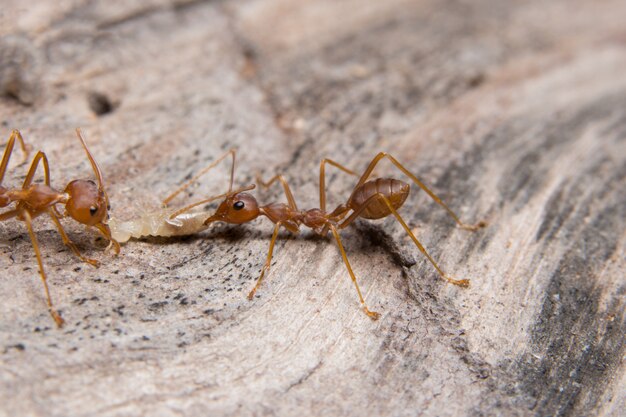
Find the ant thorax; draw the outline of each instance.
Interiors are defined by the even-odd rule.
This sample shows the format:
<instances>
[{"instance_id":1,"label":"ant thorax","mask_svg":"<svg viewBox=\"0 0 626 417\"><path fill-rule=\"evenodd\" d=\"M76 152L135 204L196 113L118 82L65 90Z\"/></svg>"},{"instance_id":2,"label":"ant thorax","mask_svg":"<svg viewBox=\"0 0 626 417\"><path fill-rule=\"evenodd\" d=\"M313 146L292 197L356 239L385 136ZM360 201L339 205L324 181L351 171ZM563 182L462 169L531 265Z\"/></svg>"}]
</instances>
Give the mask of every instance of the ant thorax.
<instances>
[{"instance_id":1,"label":"ant thorax","mask_svg":"<svg viewBox=\"0 0 626 417\"><path fill-rule=\"evenodd\" d=\"M300 216L299 217L300 212L295 212L292 208L287 205L283 203L272 203L262 207L262 213L267 217L273 222L276 223L280 221L293 220L298 223L302 223L302 221L298 221Z\"/></svg>"},{"instance_id":2,"label":"ant thorax","mask_svg":"<svg viewBox=\"0 0 626 417\"><path fill-rule=\"evenodd\" d=\"M57 191L46 185L42 184L33 184L26 190L17 192L25 193L20 198L24 205L35 211L43 210L54 205L54 204L64 202L66 199L66 195Z\"/></svg>"}]
</instances>

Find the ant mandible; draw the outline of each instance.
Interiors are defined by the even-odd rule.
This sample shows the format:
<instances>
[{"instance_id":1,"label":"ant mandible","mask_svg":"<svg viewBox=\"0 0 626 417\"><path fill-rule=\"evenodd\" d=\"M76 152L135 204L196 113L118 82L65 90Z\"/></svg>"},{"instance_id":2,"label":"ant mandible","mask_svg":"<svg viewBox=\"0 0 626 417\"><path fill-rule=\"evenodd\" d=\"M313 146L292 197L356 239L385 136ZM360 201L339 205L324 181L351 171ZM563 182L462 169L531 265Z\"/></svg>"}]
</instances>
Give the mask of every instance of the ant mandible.
<instances>
[{"instance_id":1,"label":"ant mandible","mask_svg":"<svg viewBox=\"0 0 626 417\"><path fill-rule=\"evenodd\" d=\"M443 207L461 228L474 231L487 225L483 222L472 225L464 224L455 213L436 195L392 156L382 151L371 162L358 181L346 203L340 205L331 212L326 212L325 167L327 163L351 175L359 175L329 158L322 160L320 166L320 207L307 210L299 210L288 184L283 175L276 175L266 183L258 182L266 188L276 181L281 181L288 203L273 203L260 207L254 196L245 192L254 189L254 184L229 193L219 206L215 213L204 221L205 226L217 221L233 224L241 224L249 222L262 215L266 217L275 224L266 261L255 286L248 295L248 300L253 298L265 275L269 272L275 244L280 228L283 227L293 233L298 233L300 225L308 227L321 236L326 236L330 230L335 239L349 274L355 286L361 305L368 316L373 319L378 319L380 314L368 309L363 298L362 294L340 238L339 231L353 223L358 217L374 220L393 215L398 221L423 255L429 260L441 277L453 284L466 288L470 284L468 279L456 280L445 274L419 241L397 211L402 206L409 194L410 185L400 180L389 178L380 178L368 180L377 164L385 157L390 161L438 204ZM190 208L214 199L214 197L189 206ZM176 214L180 214L185 210L179 210Z\"/></svg>"},{"instance_id":2,"label":"ant mandible","mask_svg":"<svg viewBox=\"0 0 626 417\"><path fill-rule=\"evenodd\" d=\"M0 208L6 207L15 202L15 208L0 214L0 221L16 218L25 223L35 252L50 314L59 327L63 326L64 321L53 305L48 286L38 242L32 226L32 219L43 214L48 214L56 226L63 241L74 253L81 260L94 266L99 266L99 261L82 256L76 245L71 241L60 222L60 218L69 217L82 224L94 227L99 230L102 235L108 239L116 254L121 250L119 244L111 235L111 231L107 223L110 208L107 194L104 189L102 175L98 165L90 153L82 136L80 129L76 129L77 135L86 153L98 182L80 179L71 181L61 193L50 186L50 176L48 159L44 152L38 151L33 160L21 188L9 189L2 186L3 179L14 147L15 140L18 140L23 151L27 153L24 141L19 131L13 130L7 143L0 167ZM39 163L43 163L44 175L44 184L32 183ZM65 205L65 213L60 213L57 208L57 204Z\"/></svg>"}]
</instances>

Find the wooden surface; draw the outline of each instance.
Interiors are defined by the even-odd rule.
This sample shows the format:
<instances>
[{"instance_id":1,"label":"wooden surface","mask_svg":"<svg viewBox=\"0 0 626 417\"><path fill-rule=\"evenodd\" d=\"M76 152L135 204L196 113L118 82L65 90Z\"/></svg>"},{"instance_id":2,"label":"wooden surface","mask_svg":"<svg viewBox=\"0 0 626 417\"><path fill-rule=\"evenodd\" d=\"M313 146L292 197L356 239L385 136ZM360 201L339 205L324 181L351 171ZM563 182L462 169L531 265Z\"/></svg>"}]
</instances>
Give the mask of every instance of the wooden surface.
<instances>
[{"instance_id":1,"label":"wooden surface","mask_svg":"<svg viewBox=\"0 0 626 417\"><path fill-rule=\"evenodd\" d=\"M333 242L306 233L295 239L286 232L277 245L273 270L252 303L245 298L264 263L272 225L264 219L243 227L219 226L196 237L129 242L117 258L103 251L105 243L67 221L68 228L85 253L104 262L98 270L81 263L64 246L50 221L36 221L53 295L68 324L58 331L46 311L34 255L24 225L11 220L0 225L0 416L286 416L290 415L401 416L519 415L524 416L618 416L625 408L624 332L626 176L626 1L417 1L315 0L47 2L4 0L0 14L0 136L6 141L11 128L20 128L27 141L48 154L56 187L90 171L72 130L81 126L105 175L115 217L126 219L155 206L172 189L231 146L239 149L237 183L281 171L288 177L301 207L317 205L318 161L327 156L360 171L379 150L392 152L468 221L487 220L490 227L474 234L461 230L422 193L413 192L401 212L422 241L450 275L473 280L469 290L444 284L393 219L359 223L343 233L344 243L371 308L384 314L376 323L360 312L355 292ZM355 180L334 172L330 177L330 206L347 199ZM225 189L226 167L194 189L195 198ZM26 171L14 160L6 184L17 185ZM284 197L275 189L257 194L262 202ZM377 168L378 174L401 177L388 163Z\"/></svg>"}]
</instances>

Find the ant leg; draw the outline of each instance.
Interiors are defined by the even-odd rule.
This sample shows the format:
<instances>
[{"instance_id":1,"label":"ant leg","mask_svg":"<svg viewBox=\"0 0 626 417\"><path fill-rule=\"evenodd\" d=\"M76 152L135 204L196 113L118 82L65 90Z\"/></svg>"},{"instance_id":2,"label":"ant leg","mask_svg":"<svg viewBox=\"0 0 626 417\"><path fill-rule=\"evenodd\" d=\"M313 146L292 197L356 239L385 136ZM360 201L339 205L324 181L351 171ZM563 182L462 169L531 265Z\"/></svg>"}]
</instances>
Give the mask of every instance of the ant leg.
<instances>
[{"instance_id":1,"label":"ant leg","mask_svg":"<svg viewBox=\"0 0 626 417\"><path fill-rule=\"evenodd\" d=\"M335 238L342 257L353 283L354 283L361 305L367 315L372 319L376 320L380 317L379 313L369 310L366 305L363 297L357 282L356 277L353 271L349 262L344 248L341 241L338 231L334 225L330 225L330 229Z\"/></svg>"},{"instance_id":2,"label":"ant leg","mask_svg":"<svg viewBox=\"0 0 626 417\"><path fill-rule=\"evenodd\" d=\"M186 189L192 184L209 171L217 165L229 155L233 156L232 157L232 162L230 176L230 181L228 191L231 192L234 179L235 162L236 154L236 149L232 149L227 152L214 161L204 168L197 174L189 180L179 187L172 193L164 199L162 203L165 207L169 203L180 193Z\"/></svg>"},{"instance_id":3,"label":"ant leg","mask_svg":"<svg viewBox=\"0 0 626 417\"><path fill-rule=\"evenodd\" d=\"M93 226L100 234L102 236L110 242L105 250L105 251L112 250L115 255L119 255L121 248L119 242L113 238L110 226L108 224L100 223ZM58 218L58 211L54 211L56 212Z\"/></svg>"},{"instance_id":4,"label":"ant leg","mask_svg":"<svg viewBox=\"0 0 626 417\"><path fill-rule=\"evenodd\" d=\"M19 214L19 210L18 209L14 209L3 213L0 213L0 221L4 221L15 217Z\"/></svg>"},{"instance_id":5,"label":"ant leg","mask_svg":"<svg viewBox=\"0 0 626 417\"><path fill-rule=\"evenodd\" d=\"M257 281L254 287L249 293L247 297L250 300L252 300L262 281L266 273L269 273L274 248L276 240L278 236L279 230L282 223L278 222L275 226L271 240L268 254L266 262L263 267L260 276Z\"/></svg>"},{"instance_id":6,"label":"ant leg","mask_svg":"<svg viewBox=\"0 0 626 417\"><path fill-rule=\"evenodd\" d=\"M289 186L286 180L282 174L276 175L266 182L263 181L260 176L257 176L256 180L258 184L262 186L263 188L267 188L271 186L276 180L280 181L282 185L290 207L294 210L298 210L297 205L294 198Z\"/></svg>"},{"instance_id":7,"label":"ant leg","mask_svg":"<svg viewBox=\"0 0 626 417\"><path fill-rule=\"evenodd\" d=\"M60 221L52 209L49 209L48 212L50 216L55 224L61 236L63 243L71 249L78 258L87 263L96 267L100 266L100 262L96 260L88 258L81 254L79 250L76 246L70 239L66 233Z\"/></svg>"},{"instance_id":8,"label":"ant leg","mask_svg":"<svg viewBox=\"0 0 626 417\"><path fill-rule=\"evenodd\" d=\"M47 282L47 278L45 272L37 239L34 233L30 214L25 210L21 210L20 214L25 222L27 227L36 256L39 267L41 278L44 286L47 303L50 314L59 328L63 325L64 321L60 315L53 306Z\"/></svg>"},{"instance_id":9,"label":"ant leg","mask_svg":"<svg viewBox=\"0 0 626 417\"><path fill-rule=\"evenodd\" d=\"M443 272L434 260L428 253L399 214L393 207L390 201L382 194L378 193L369 198L359 209L354 211L348 219L341 223L338 227L342 229L348 226L351 222L355 220L366 207L377 199L381 199L387 206L390 211L402 226L413 241L421 253L426 257L439 273L442 278L455 285L463 287L468 287L470 282L468 279L457 280L450 277Z\"/></svg>"},{"instance_id":10,"label":"ant leg","mask_svg":"<svg viewBox=\"0 0 626 417\"><path fill-rule=\"evenodd\" d=\"M326 158L321 161L320 166L320 178L319 182L320 192L320 208L324 213L326 210L326 196L325 173L325 164L327 163L341 170L350 175L358 176L358 174L338 163L330 159Z\"/></svg>"},{"instance_id":11,"label":"ant leg","mask_svg":"<svg viewBox=\"0 0 626 417\"><path fill-rule=\"evenodd\" d=\"M30 147L26 145L19 131L17 130L13 130L6 145L2 160L0 163L0 184L2 184L4 175L5 175L8 164L14 147L15 139L17 139L24 154L24 159L23 164L27 160L29 155Z\"/></svg>"},{"instance_id":12,"label":"ant leg","mask_svg":"<svg viewBox=\"0 0 626 417\"><path fill-rule=\"evenodd\" d=\"M462 222L456 214L435 194L422 182L414 175L405 168L402 164L389 154L385 152L380 152L370 163L368 167L361 177L355 189L364 183L371 174L371 173L380 160L386 157L401 171L410 178L418 186L424 191L438 204L445 209L454 220L460 228L467 230L474 231L486 226L486 222L482 221L474 225L470 225Z\"/></svg>"},{"instance_id":13,"label":"ant leg","mask_svg":"<svg viewBox=\"0 0 626 417\"><path fill-rule=\"evenodd\" d=\"M44 181L47 186L50 186L50 173L48 160L46 155L43 151L38 151L33 160L24 182L22 188L25 189L32 183L33 179L40 162L42 162L44 167Z\"/></svg>"}]
</instances>

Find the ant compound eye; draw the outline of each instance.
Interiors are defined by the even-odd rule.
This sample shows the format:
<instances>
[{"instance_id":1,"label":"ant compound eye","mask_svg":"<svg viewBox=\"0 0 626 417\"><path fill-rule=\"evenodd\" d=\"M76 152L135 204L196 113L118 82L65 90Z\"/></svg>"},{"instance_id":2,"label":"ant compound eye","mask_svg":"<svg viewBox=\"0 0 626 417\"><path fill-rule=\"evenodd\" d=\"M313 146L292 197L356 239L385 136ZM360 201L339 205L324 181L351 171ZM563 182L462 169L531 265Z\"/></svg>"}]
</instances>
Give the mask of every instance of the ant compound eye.
<instances>
[{"instance_id":1,"label":"ant compound eye","mask_svg":"<svg viewBox=\"0 0 626 417\"><path fill-rule=\"evenodd\" d=\"M238 201L234 203L233 207L235 210L239 210L243 209L245 205L243 201Z\"/></svg>"},{"instance_id":2,"label":"ant compound eye","mask_svg":"<svg viewBox=\"0 0 626 417\"><path fill-rule=\"evenodd\" d=\"M92 216L93 216L97 213L98 209L97 207L93 206L92 205L89 209L89 211L91 215Z\"/></svg>"}]
</instances>

